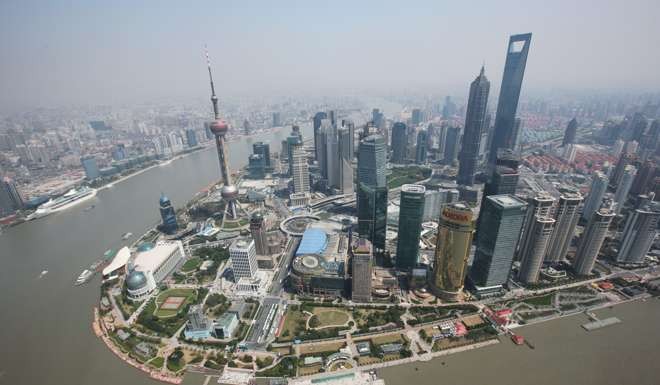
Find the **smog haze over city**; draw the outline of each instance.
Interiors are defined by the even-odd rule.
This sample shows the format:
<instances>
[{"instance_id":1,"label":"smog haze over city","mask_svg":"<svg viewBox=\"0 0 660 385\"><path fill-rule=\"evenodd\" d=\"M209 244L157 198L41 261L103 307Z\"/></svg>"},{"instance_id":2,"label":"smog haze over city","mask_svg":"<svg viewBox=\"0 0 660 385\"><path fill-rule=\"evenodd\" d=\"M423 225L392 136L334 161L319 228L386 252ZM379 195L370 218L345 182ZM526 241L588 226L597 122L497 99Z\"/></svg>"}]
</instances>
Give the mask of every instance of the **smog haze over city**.
<instances>
[{"instance_id":1,"label":"smog haze over city","mask_svg":"<svg viewBox=\"0 0 660 385\"><path fill-rule=\"evenodd\" d=\"M656 1L227 1L4 1L0 6L0 385L149 385L162 384L337 385L538 384L657 385L660 338L660 124L660 2Z\"/></svg>"},{"instance_id":2,"label":"smog haze over city","mask_svg":"<svg viewBox=\"0 0 660 385\"><path fill-rule=\"evenodd\" d=\"M221 95L269 95L341 93L363 90L387 92L442 89L457 92L469 80L484 61L489 74L500 76L503 66L502 48L506 43L506 35L533 30L534 38L526 79L526 92L560 89L652 90L660 84L659 51L655 48L660 30L657 20L660 4L656 1L501 1L495 2L399 1L336 1L330 2L282 1L275 4L265 1L134 2L130 1L26 1L2 1L0 31L0 75L2 112L71 104L122 104L164 99L182 101L200 97L204 90L201 53L205 44L212 51Z\"/></svg>"}]
</instances>

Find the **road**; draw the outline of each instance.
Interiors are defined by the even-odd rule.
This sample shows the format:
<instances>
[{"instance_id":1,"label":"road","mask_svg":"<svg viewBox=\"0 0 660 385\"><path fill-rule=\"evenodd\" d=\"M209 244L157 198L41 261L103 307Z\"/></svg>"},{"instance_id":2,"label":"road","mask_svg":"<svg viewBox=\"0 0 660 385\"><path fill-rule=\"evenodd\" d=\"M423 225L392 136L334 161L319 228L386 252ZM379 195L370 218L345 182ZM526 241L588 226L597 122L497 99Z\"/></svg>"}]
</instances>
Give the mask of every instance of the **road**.
<instances>
[{"instance_id":1,"label":"road","mask_svg":"<svg viewBox=\"0 0 660 385\"><path fill-rule=\"evenodd\" d=\"M288 270L291 264L295 251L296 251L301 240L301 238L295 237L290 237L288 241L281 257L278 265L277 270L273 278L273 282L271 286L270 295L273 296L280 296L282 290L283 284L285 280L288 275Z\"/></svg>"}]
</instances>

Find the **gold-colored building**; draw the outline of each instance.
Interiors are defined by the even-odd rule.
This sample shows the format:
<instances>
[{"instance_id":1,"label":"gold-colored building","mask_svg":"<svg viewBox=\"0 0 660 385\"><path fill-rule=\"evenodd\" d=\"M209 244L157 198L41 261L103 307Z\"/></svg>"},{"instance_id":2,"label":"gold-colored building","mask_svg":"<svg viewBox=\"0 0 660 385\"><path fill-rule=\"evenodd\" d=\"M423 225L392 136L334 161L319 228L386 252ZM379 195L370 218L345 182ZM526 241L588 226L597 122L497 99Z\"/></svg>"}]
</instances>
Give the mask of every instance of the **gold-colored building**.
<instances>
[{"instance_id":1,"label":"gold-colored building","mask_svg":"<svg viewBox=\"0 0 660 385\"><path fill-rule=\"evenodd\" d=\"M431 286L436 295L443 299L451 301L461 300L468 260L474 232L474 214L468 205L463 203L453 203L444 207L440 217L436 243L435 260Z\"/></svg>"}]
</instances>

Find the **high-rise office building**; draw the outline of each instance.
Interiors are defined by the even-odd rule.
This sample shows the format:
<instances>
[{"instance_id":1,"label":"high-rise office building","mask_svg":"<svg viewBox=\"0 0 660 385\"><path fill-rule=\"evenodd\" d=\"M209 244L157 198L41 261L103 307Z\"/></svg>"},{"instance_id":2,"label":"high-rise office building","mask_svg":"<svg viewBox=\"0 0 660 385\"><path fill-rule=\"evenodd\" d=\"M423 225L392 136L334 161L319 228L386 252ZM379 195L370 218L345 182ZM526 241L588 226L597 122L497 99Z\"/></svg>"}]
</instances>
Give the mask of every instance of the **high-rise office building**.
<instances>
[{"instance_id":1,"label":"high-rise office building","mask_svg":"<svg viewBox=\"0 0 660 385\"><path fill-rule=\"evenodd\" d=\"M83 168L85 172L86 178L88 180L92 180L100 177L100 173L95 156L86 156L81 158L81 163Z\"/></svg>"},{"instance_id":2,"label":"high-rise office building","mask_svg":"<svg viewBox=\"0 0 660 385\"><path fill-rule=\"evenodd\" d=\"M498 149L504 148L513 149L517 139L514 135L514 128L517 108L523 80L532 33L516 35L510 37L498 102L493 135L491 143L489 159L491 164L495 163Z\"/></svg>"},{"instance_id":3,"label":"high-rise office building","mask_svg":"<svg viewBox=\"0 0 660 385\"><path fill-rule=\"evenodd\" d=\"M610 185L614 190L618 186L624 173L625 167L634 163L636 159L636 156L630 154L622 153L614 169L610 178L609 179Z\"/></svg>"},{"instance_id":4,"label":"high-rise office building","mask_svg":"<svg viewBox=\"0 0 660 385\"><path fill-rule=\"evenodd\" d=\"M516 154L509 150L500 150L496 160L495 166L491 175L484 187L484 196L508 194L515 194L519 178L519 174L518 170L520 159Z\"/></svg>"},{"instance_id":5,"label":"high-rise office building","mask_svg":"<svg viewBox=\"0 0 660 385\"><path fill-rule=\"evenodd\" d=\"M551 195L544 191L542 191L527 199L528 204L525 221L523 227L521 238L518 245L518 250L517 259L521 260L521 250L528 248L527 243L531 241L531 228L535 222L534 218L538 216L542 218L546 218L551 217L551 213L555 200Z\"/></svg>"},{"instance_id":6,"label":"high-rise office building","mask_svg":"<svg viewBox=\"0 0 660 385\"><path fill-rule=\"evenodd\" d=\"M358 152L358 172L357 199L358 231L361 237L365 237L372 243L374 250L379 252L385 250L385 241L387 221L387 205L388 201L386 179L386 147L383 137L379 135L370 135L360 141Z\"/></svg>"},{"instance_id":7,"label":"high-rise office building","mask_svg":"<svg viewBox=\"0 0 660 385\"><path fill-rule=\"evenodd\" d=\"M290 150L291 168L292 177L293 181L294 193L306 193L310 191L310 184L307 157L302 141L298 141L291 144Z\"/></svg>"},{"instance_id":8,"label":"high-rise office building","mask_svg":"<svg viewBox=\"0 0 660 385\"><path fill-rule=\"evenodd\" d=\"M414 108L411 113L411 123L413 127L415 127L420 124L423 120L423 114L420 108Z\"/></svg>"},{"instance_id":9,"label":"high-rise office building","mask_svg":"<svg viewBox=\"0 0 660 385\"><path fill-rule=\"evenodd\" d=\"M338 148L339 152L337 158L339 163L337 167L339 174L337 188L344 194L348 194L354 191L353 185L354 179L354 175L352 163L353 161L353 151L352 147L353 141L351 137L353 131L348 128L349 127L338 129Z\"/></svg>"},{"instance_id":10,"label":"high-rise office building","mask_svg":"<svg viewBox=\"0 0 660 385\"><path fill-rule=\"evenodd\" d=\"M456 126L449 126L446 131L443 163L449 165L454 164L457 158L460 145L460 127Z\"/></svg>"},{"instance_id":11,"label":"high-rise office building","mask_svg":"<svg viewBox=\"0 0 660 385\"><path fill-rule=\"evenodd\" d=\"M405 162L407 155L408 140L407 135L407 126L401 122L396 122L392 127L392 141L391 145L392 149L392 155L390 161L393 163L397 163L401 164Z\"/></svg>"},{"instance_id":12,"label":"high-rise office building","mask_svg":"<svg viewBox=\"0 0 660 385\"><path fill-rule=\"evenodd\" d=\"M248 158L248 166L249 174L250 178L257 179L262 179L265 177L266 171L265 161L262 155L258 154L251 154Z\"/></svg>"},{"instance_id":13,"label":"high-rise office building","mask_svg":"<svg viewBox=\"0 0 660 385\"><path fill-rule=\"evenodd\" d=\"M435 294L445 300L455 301L461 299L474 230L474 224L473 213L469 206L463 203L452 203L443 208L439 221L435 253L432 283L431 287Z\"/></svg>"},{"instance_id":14,"label":"high-rise office building","mask_svg":"<svg viewBox=\"0 0 660 385\"><path fill-rule=\"evenodd\" d=\"M624 170L623 175L615 192L614 198L615 208L615 212L618 214L626 202L636 174L637 170L634 166L628 165Z\"/></svg>"},{"instance_id":15,"label":"high-rise office building","mask_svg":"<svg viewBox=\"0 0 660 385\"><path fill-rule=\"evenodd\" d=\"M15 183L10 178L6 177L0 180L0 218L10 215L14 213L23 207L23 200L19 192L16 187Z\"/></svg>"},{"instance_id":16,"label":"high-rise office building","mask_svg":"<svg viewBox=\"0 0 660 385\"><path fill-rule=\"evenodd\" d=\"M579 209L583 198L580 193L567 193L560 196L554 219L555 219L555 228L552 234L544 262L550 264L558 263L564 260L573 237L580 213Z\"/></svg>"},{"instance_id":17,"label":"high-rise office building","mask_svg":"<svg viewBox=\"0 0 660 385\"><path fill-rule=\"evenodd\" d=\"M427 155L427 150L429 145L428 140L428 130L422 130L418 132L417 139L415 159L417 164L422 164L426 163Z\"/></svg>"},{"instance_id":18,"label":"high-rise office building","mask_svg":"<svg viewBox=\"0 0 660 385\"><path fill-rule=\"evenodd\" d=\"M577 119L573 117L569 122L565 131L562 143L562 146L566 146L569 144L574 144L576 136L578 125Z\"/></svg>"},{"instance_id":19,"label":"high-rise office building","mask_svg":"<svg viewBox=\"0 0 660 385\"><path fill-rule=\"evenodd\" d=\"M188 129L185 131L186 135L186 141L189 147L196 147L198 144L196 133L193 129Z\"/></svg>"},{"instance_id":20,"label":"high-rise office building","mask_svg":"<svg viewBox=\"0 0 660 385\"><path fill-rule=\"evenodd\" d=\"M469 272L470 281L477 289L477 293L499 292L503 286L508 280L513 262L515 250L518 242L526 210L527 203L512 195L492 195L487 197L483 211L479 214L482 219L477 230L478 235L475 257Z\"/></svg>"},{"instance_id":21,"label":"high-rise office building","mask_svg":"<svg viewBox=\"0 0 660 385\"><path fill-rule=\"evenodd\" d=\"M266 168L271 168L270 145L268 144L260 141L258 142L253 143L253 154L261 155L263 158Z\"/></svg>"},{"instance_id":22,"label":"high-rise office building","mask_svg":"<svg viewBox=\"0 0 660 385\"><path fill-rule=\"evenodd\" d=\"M260 212L256 212L251 215L250 221L250 232L255 244L255 250L257 255L267 255L268 246L267 241L265 234L265 230L264 217Z\"/></svg>"},{"instance_id":23,"label":"high-rise office building","mask_svg":"<svg viewBox=\"0 0 660 385\"><path fill-rule=\"evenodd\" d=\"M658 222L660 218L660 203L651 201L647 201L634 210L629 212L622 236L618 253L616 258L617 262L635 264L643 262L658 232Z\"/></svg>"},{"instance_id":24,"label":"high-rise office building","mask_svg":"<svg viewBox=\"0 0 660 385\"><path fill-rule=\"evenodd\" d=\"M257 271L257 264L255 242L251 240L240 239L233 242L229 248L229 252L233 274L236 282L237 281L242 278L254 278Z\"/></svg>"},{"instance_id":25,"label":"high-rise office building","mask_svg":"<svg viewBox=\"0 0 660 385\"><path fill-rule=\"evenodd\" d=\"M599 208L591 217L584 231L581 236L576 254L572 265L576 274L585 276L590 275L604 240L607 234L611 221L615 216L614 212L607 208Z\"/></svg>"},{"instance_id":26,"label":"high-rise office building","mask_svg":"<svg viewBox=\"0 0 660 385\"><path fill-rule=\"evenodd\" d=\"M282 126L281 117L281 113L279 112L274 112L272 115L272 127L280 127Z\"/></svg>"},{"instance_id":27,"label":"high-rise office building","mask_svg":"<svg viewBox=\"0 0 660 385\"><path fill-rule=\"evenodd\" d=\"M298 146L303 146L303 142L302 138L298 135L296 133L292 132L290 136L286 138L287 145L288 163L289 169L288 171L289 175L293 175L293 147Z\"/></svg>"},{"instance_id":28,"label":"high-rise office building","mask_svg":"<svg viewBox=\"0 0 660 385\"><path fill-rule=\"evenodd\" d=\"M642 164L642 165L634 180L630 190L630 194L639 195L648 193L652 187L653 181L658 173L657 168L656 162L652 160L648 160Z\"/></svg>"},{"instance_id":29,"label":"high-rise office building","mask_svg":"<svg viewBox=\"0 0 660 385\"><path fill-rule=\"evenodd\" d=\"M372 111L372 120L374 127L380 129L384 128L384 116L382 112L380 112L380 110L376 108L375 107Z\"/></svg>"},{"instance_id":30,"label":"high-rise office building","mask_svg":"<svg viewBox=\"0 0 660 385\"><path fill-rule=\"evenodd\" d=\"M352 278L352 301L359 303L371 302L372 259L373 253L371 244L367 239L360 238L352 245L351 252Z\"/></svg>"},{"instance_id":31,"label":"high-rise office building","mask_svg":"<svg viewBox=\"0 0 660 385\"><path fill-rule=\"evenodd\" d=\"M593 213L601 207L604 196L607 190L608 182L608 178L601 171L596 171L593 175L590 190L585 202L582 214L582 218L588 221Z\"/></svg>"},{"instance_id":32,"label":"high-rise office building","mask_svg":"<svg viewBox=\"0 0 660 385\"><path fill-rule=\"evenodd\" d=\"M423 219L425 186L421 185L409 184L405 184L401 187L400 202L400 207L398 225L397 251L396 258L396 266L400 269L410 269L416 265L418 261L419 242L421 231L421 226Z\"/></svg>"},{"instance_id":33,"label":"high-rise office building","mask_svg":"<svg viewBox=\"0 0 660 385\"><path fill-rule=\"evenodd\" d=\"M323 140L321 136L321 129L322 121L327 118L327 114L324 112L317 112L313 119L313 128L314 142L315 156L315 160L320 163L321 162L320 155L322 152Z\"/></svg>"},{"instance_id":34,"label":"high-rise office building","mask_svg":"<svg viewBox=\"0 0 660 385\"><path fill-rule=\"evenodd\" d=\"M178 227L176 215L175 210L170 201L168 197L163 194L162 193L159 202L159 209L162 221L160 228L164 233L171 234L175 233Z\"/></svg>"},{"instance_id":35,"label":"high-rise office building","mask_svg":"<svg viewBox=\"0 0 660 385\"><path fill-rule=\"evenodd\" d=\"M457 178L458 185L472 186L474 183L474 176L479 166L478 162L482 137L484 129L484 123L487 109L490 84L484 73L484 67L482 67L479 76L471 83L466 114L464 133L462 139L462 144L459 156L459 168Z\"/></svg>"},{"instance_id":36,"label":"high-rise office building","mask_svg":"<svg viewBox=\"0 0 660 385\"><path fill-rule=\"evenodd\" d=\"M521 249L521 262L518 279L525 284L537 283L540 271L553 230L555 223L555 219L544 217L534 216L528 226L527 242Z\"/></svg>"}]
</instances>

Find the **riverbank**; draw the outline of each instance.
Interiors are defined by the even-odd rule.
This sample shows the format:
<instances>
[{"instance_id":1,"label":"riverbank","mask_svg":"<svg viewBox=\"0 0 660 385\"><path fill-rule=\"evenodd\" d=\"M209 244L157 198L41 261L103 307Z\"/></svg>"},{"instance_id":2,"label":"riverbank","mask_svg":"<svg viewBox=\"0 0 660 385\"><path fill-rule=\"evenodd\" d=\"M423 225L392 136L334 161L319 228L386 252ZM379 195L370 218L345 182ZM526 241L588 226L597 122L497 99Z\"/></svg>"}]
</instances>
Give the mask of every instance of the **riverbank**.
<instances>
[{"instance_id":1,"label":"riverbank","mask_svg":"<svg viewBox=\"0 0 660 385\"><path fill-rule=\"evenodd\" d=\"M546 322L522 326L515 331L533 343L536 349L516 345L506 339L502 343L425 362L417 362L378 370L378 376L384 379L387 385L406 385L412 383L423 385L436 385L441 377L443 383L462 385L488 383L493 385L528 384L553 385L557 384L608 385L630 384L645 385L657 384L657 372L655 360L660 338L654 327L660 319L660 302L656 298L619 304L594 311L599 318L616 317L622 319L623 323L588 332L580 327L589 320L583 313Z\"/></svg>"}]
</instances>

